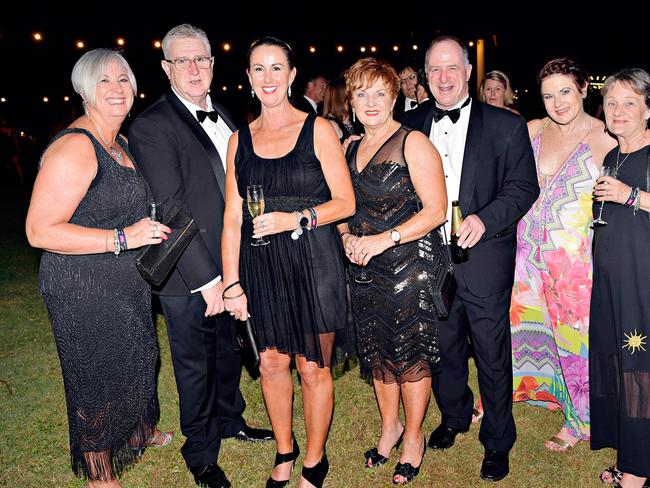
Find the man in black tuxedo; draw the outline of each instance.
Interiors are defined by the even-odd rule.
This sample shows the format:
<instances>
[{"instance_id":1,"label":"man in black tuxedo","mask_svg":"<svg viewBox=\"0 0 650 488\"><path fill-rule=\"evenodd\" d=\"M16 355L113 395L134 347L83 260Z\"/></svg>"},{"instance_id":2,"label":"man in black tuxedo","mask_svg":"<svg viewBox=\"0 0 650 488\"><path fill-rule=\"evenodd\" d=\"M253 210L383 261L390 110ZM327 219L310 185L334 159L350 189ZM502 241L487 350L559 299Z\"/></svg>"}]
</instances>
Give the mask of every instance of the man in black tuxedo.
<instances>
[{"instance_id":1,"label":"man in black tuxedo","mask_svg":"<svg viewBox=\"0 0 650 488\"><path fill-rule=\"evenodd\" d=\"M469 99L468 84L471 72L467 50L458 39L446 36L434 40L427 52L425 63L428 83L436 104L407 112L403 120L405 125L421 130L430 137L442 157L449 200L459 200L465 218L459 230L459 245L469 249L469 260L453 267L458 289L448 320L439 322L440 374L433 378L433 390L442 415L441 425L430 435L429 446L434 449L444 449L452 446L458 433L467 432L471 422L474 395L468 386L468 333L473 344L478 370L479 386L485 412L478 437L486 450L480 474L483 479L497 482L509 473L508 454L516 439L516 430L512 413L512 379L509 307L514 275L517 222L533 204L539 193L533 154L525 121L515 114Z\"/></svg>"},{"instance_id":2,"label":"man in black tuxedo","mask_svg":"<svg viewBox=\"0 0 650 488\"><path fill-rule=\"evenodd\" d=\"M192 240L168 278L154 293L158 294L166 321L179 397L181 430L187 438L181 452L198 485L213 487L229 487L230 483L217 463L221 439L231 437L243 440L272 440L272 433L267 430L249 428L241 416L246 405L239 389L241 358L235 346L235 320L223 312L220 241L223 221L226 148L228 140L235 127L226 110L210 99L209 90L213 75L213 59L209 42L204 31L186 23L170 30L163 40L164 60L160 63L171 84L171 89L132 122L129 132L129 146L156 199L166 208L168 202L179 201L189 212L202 230Z\"/></svg>"},{"instance_id":3,"label":"man in black tuxedo","mask_svg":"<svg viewBox=\"0 0 650 488\"><path fill-rule=\"evenodd\" d=\"M291 100L292 105L298 109L307 113L314 113L320 115L322 110L321 106L324 98L325 90L327 85L327 81L322 75L311 75L306 81L304 87L304 93Z\"/></svg>"}]
</instances>

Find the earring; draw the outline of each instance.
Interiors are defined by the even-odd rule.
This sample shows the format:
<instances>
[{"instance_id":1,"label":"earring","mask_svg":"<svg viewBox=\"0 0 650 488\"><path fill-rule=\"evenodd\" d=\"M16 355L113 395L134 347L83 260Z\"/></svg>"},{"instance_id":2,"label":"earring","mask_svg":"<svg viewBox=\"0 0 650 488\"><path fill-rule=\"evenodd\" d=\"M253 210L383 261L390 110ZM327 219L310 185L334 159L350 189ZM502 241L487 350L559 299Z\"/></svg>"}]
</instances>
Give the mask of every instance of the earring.
<instances>
[{"instance_id":1,"label":"earring","mask_svg":"<svg viewBox=\"0 0 650 488\"><path fill-rule=\"evenodd\" d=\"M288 97L291 97L292 93L291 89L291 85L289 85L288 92Z\"/></svg>"},{"instance_id":2,"label":"earring","mask_svg":"<svg viewBox=\"0 0 650 488\"><path fill-rule=\"evenodd\" d=\"M253 88L251 86L251 97L254 98L255 98L255 93Z\"/></svg>"},{"instance_id":3,"label":"earring","mask_svg":"<svg viewBox=\"0 0 650 488\"><path fill-rule=\"evenodd\" d=\"M352 110L352 118L353 122L356 122L356 115L354 107Z\"/></svg>"}]
</instances>

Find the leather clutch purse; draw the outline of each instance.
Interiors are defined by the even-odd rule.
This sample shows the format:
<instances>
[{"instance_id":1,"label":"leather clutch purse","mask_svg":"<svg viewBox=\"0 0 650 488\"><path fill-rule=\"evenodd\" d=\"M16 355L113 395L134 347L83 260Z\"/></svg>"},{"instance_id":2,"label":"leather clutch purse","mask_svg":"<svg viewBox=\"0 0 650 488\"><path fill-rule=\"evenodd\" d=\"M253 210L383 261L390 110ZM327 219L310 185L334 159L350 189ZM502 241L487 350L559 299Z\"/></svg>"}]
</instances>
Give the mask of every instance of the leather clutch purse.
<instances>
[{"instance_id":1,"label":"leather clutch purse","mask_svg":"<svg viewBox=\"0 0 650 488\"><path fill-rule=\"evenodd\" d=\"M257 367L260 362L260 356L257 344L256 335L253 327L249 320L237 322L237 337L240 348L244 353L244 355L250 359L253 367Z\"/></svg>"},{"instance_id":2,"label":"leather clutch purse","mask_svg":"<svg viewBox=\"0 0 650 488\"><path fill-rule=\"evenodd\" d=\"M169 209L165 209L163 224L171 228L172 232L168 234L168 238L157 245L150 245L143 248L136 257L136 267L145 280L153 286L159 286L167 277L199 229L196 223L180 204L174 203Z\"/></svg>"}]
</instances>

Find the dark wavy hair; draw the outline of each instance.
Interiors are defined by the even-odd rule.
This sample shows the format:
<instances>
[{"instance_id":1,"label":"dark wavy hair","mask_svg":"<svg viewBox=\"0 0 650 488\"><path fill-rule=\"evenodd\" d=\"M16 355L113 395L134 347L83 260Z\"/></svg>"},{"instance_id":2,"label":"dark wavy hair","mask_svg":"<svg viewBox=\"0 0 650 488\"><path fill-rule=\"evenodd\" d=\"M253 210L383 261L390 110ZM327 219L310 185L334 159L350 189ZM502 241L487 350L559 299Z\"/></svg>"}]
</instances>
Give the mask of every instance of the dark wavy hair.
<instances>
[{"instance_id":1,"label":"dark wavy hair","mask_svg":"<svg viewBox=\"0 0 650 488\"><path fill-rule=\"evenodd\" d=\"M248 50L247 55L247 66L250 67L250 60L252 52L258 47L263 46L274 46L278 47L283 50L287 58L288 62L289 69L293 69L295 65L295 60L293 52L289 44L275 37L271 36L266 36L255 41L251 44Z\"/></svg>"},{"instance_id":2,"label":"dark wavy hair","mask_svg":"<svg viewBox=\"0 0 650 488\"><path fill-rule=\"evenodd\" d=\"M538 86L541 88L542 81L548 77L558 74L571 77L576 85L580 93L583 93L588 84L588 74L577 62L569 58L563 57L561 58L557 58L547 62L537 75Z\"/></svg>"}]
</instances>

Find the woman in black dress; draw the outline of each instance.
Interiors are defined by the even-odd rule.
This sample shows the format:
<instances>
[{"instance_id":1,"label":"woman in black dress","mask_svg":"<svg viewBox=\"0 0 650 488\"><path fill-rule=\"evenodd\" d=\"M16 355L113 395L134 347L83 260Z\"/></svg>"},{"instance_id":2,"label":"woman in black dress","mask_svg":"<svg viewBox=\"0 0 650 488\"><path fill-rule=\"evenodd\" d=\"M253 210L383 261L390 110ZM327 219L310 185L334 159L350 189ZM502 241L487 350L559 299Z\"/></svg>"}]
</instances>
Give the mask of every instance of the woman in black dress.
<instances>
[{"instance_id":1,"label":"woman in black dress","mask_svg":"<svg viewBox=\"0 0 650 488\"><path fill-rule=\"evenodd\" d=\"M227 153L226 204L222 244L225 307L237 320L246 320L250 316L261 352L260 370L262 391L275 436L278 454L267 486L283 486L287 484L299 449L292 435L292 408L293 388L290 366L293 357L300 375L303 395L307 445L299 487L321 486L328 469L325 445L333 410L333 383L330 370L335 338L346 334L346 296L341 245L333 223L350 216L354 211L354 195L350 179L336 134L326 120L297 110L289 103L288 92L296 75L291 48L276 38L264 38L253 43L248 54L248 75L254 95L260 99L262 109L260 117L231 136ZM246 207L248 185L263 185L265 213L252 219ZM252 237L265 237L271 244L258 247L251 246Z\"/></svg>"},{"instance_id":2,"label":"woman in black dress","mask_svg":"<svg viewBox=\"0 0 650 488\"><path fill-rule=\"evenodd\" d=\"M88 478L91 488L122 486L115 478L136 459L146 445L164 445L172 439L170 433L162 434L155 428L159 415L155 375L158 353L155 330L152 322L150 288L136 270L134 249L145 245L160 244L170 229L145 217L147 201L151 199L149 188L128 151L126 139L119 135L121 124L132 106L136 90L136 80L126 60L117 51L97 49L85 53L73 67L72 80L75 91L82 96L85 114L54 137L42 158L26 221L26 233L31 245L44 250L40 266L40 288L49 313L63 373L68 413L72 466L74 473Z\"/></svg>"},{"instance_id":3,"label":"woman in black dress","mask_svg":"<svg viewBox=\"0 0 650 488\"><path fill-rule=\"evenodd\" d=\"M425 134L404 128L392 118L392 111L399 89L399 79L393 67L366 57L354 64L346 74L348 96L357 117L364 126L365 137L349 146L347 156L357 203L357 211L347 224L339 225L348 259L356 265L351 282L353 313L356 325L362 373L373 381L382 420L381 436L377 447L365 453L367 468L376 467L385 463L392 449L404 442L404 448L393 477L393 483L406 483L417 475L426 447L422 426L430 396L432 375L436 372L439 359L437 340L437 320L431 298L429 279L433 271L431 254L441 250L440 234L433 230L445 222L447 197L440 156ZM404 405L406 425L402 427L399 417L400 398ZM372 283L358 283L362 268L371 279Z\"/></svg>"},{"instance_id":4,"label":"woman in black dress","mask_svg":"<svg viewBox=\"0 0 650 488\"><path fill-rule=\"evenodd\" d=\"M647 447L650 436L650 330L650 294L647 290L650 273L650 256L648 249L650 238L650 133L647 126L650 115L650 75L642 69L625 69L607 78L603 88L604 110L608 130L618 139L619 145L606 156L603 167L613 168L616 176L604 176L598 179L595 188L594 216L598 216L603 203L602 219L608 224L594 228L594 267L590 322L589 358L591 421L591 448L596 449L607 447L617 449L617 464L601 473L601 480L616 486L641 487L650 475L650 452Z\"/></svg>"}]
</instances>

